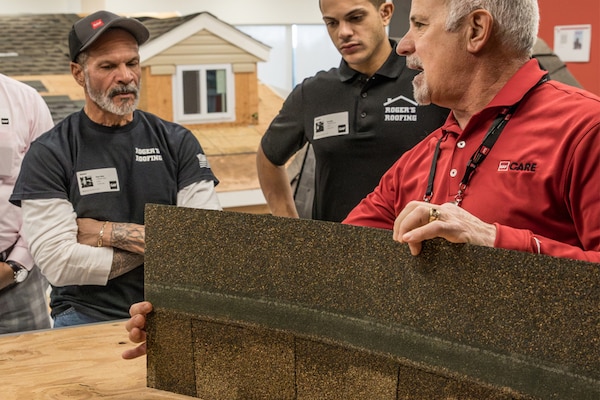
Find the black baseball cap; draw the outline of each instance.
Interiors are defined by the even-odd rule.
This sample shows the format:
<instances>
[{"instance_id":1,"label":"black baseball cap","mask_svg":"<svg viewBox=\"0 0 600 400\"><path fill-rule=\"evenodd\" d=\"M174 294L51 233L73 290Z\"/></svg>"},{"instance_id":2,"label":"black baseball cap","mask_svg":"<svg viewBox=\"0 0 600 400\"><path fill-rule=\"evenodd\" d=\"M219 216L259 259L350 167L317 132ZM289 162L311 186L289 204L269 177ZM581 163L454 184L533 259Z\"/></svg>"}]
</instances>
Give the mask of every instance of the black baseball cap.
<instances>
[{"instance_id":1,"label":"black baseball cap","mask_svg":"<svg viewBox=\"0 0 600 400\"><path fill-rule=\"evenodd\" d=\"M125 30L132 34L140 45L146 42L149 37L149 31L141 22L133 18L123 17L107 11L101 10L87 16L74 23L69 34L69 48L71 61L75 61L79 53L86 49L104 33L111 28L120 28Z\"/></svg>"}]
</instances>

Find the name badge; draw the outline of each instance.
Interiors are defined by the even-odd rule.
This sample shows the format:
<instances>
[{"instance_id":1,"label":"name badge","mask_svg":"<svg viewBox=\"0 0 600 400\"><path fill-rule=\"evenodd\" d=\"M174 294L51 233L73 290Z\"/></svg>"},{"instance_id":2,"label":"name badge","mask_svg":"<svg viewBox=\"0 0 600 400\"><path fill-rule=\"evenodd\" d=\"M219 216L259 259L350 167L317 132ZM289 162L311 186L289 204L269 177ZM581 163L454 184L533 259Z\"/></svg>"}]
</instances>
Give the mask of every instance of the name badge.
<instances>
[{"instance_id":1,"label":"name badge","mask_svg":"<svg viewBox=\"0 0 600 400\"><path fill-rule=\"evenodd\" d=\"M120 190L117 172L115 168L104 168L100 169L96 169L76 172L80 194L82 196L96 193L117 192Z\"/></svg>"},{"instance_id":2,"label":"name badge","mask_svg":"<svg viewBox=\"0 0 600 400\"><path fill-rule=\"evenodd\" d=\"M349 116L348 112L340 112L316 117L314 120L314 134L313 136L315 140L334 136L345 135L349 133Z\"/></svg>"}]
</instances>

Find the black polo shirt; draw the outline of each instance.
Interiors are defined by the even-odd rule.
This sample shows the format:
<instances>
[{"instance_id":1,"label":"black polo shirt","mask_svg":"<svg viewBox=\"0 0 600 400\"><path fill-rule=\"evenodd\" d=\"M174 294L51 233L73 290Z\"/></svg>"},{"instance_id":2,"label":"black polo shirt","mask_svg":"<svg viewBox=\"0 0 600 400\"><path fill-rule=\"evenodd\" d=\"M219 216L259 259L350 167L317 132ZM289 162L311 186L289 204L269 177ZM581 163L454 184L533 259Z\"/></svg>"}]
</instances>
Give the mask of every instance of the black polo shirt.
<instances>
[{"instance_id":1,"label":"black polo shirt","mask_svg":"<svg viewBox=\"0 0 600 400\"><path fill-rule=\"evenodd\" d=\"M285 101L281 110L272 122L262 139L262 148L267 158L276 165L284 165L308 140L314 148L316 163L315 170L315 197L313 207L313 218L339 222L369 193L375 188L384 172L406 151L411 148L428 134L443 124L448 114L448 110L435 106L418 106L413 95L412 79L418 72L406 67L405 58L396 54L394 49L382 67L371 78L351 69L343 59L339 67L320 72L298 84Z\"/></svg>"}]
</instances>

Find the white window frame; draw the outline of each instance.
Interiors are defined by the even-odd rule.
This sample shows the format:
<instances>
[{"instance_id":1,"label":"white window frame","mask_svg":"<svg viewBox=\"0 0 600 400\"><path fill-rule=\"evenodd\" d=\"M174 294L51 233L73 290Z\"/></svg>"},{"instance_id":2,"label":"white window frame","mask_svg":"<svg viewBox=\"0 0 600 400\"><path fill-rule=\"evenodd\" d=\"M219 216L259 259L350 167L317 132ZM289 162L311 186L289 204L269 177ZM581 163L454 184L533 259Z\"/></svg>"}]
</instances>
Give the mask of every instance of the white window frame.
<instances>
[{"instance_id":1,"label":"white window frame","mask_svg":"<svg viewBox=\"0 0 600 400\"><path fill-rule=\"evenodd\" d=\"M173 78L173 87L174 113L176 122L183 123L193 123L224 122L235 121L235 81L231 64L204 64L200 65L180 65L176 67L176 72ZM210 113L207 112L207 96L205 83L200 85L201 111L196 114L184 114L183 86L183 71L196 71L200 72L200 82L206 83L206 70L226 70L226 112Z\"/></svg>"}]
</instances>

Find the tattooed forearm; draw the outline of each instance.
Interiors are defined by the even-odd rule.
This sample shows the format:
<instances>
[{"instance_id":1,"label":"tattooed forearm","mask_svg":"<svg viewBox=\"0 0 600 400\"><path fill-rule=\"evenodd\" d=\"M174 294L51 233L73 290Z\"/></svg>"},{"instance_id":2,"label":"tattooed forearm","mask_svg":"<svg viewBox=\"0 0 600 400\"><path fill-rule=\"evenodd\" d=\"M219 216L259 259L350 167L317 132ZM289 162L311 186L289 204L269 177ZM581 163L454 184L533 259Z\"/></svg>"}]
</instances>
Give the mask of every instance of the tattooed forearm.
<instances>
[{"instance_id":1,"label":"tattooed forearm","mask_svg":"<svg viewBox=\"0 0 600 400\"><path fill-rule=\"evenodd\" d=\"M131 223L112 223L111 242L112 247L118 248L130 252L143 255L145 248L145 226Z\"/></svg>"},{"instance_id":2,"label":"tattooed forearm","mask_svg":"<svg viewBox=\"0 0 600 400\"><path fill-rule=\"evenodd\" d=\"M115 278L128 272L143 264L144 260L144 256L140 254L136 254L126 251L114 248L113 259L110 273L108 278L109 280Z\"/></svg>"}]
</instances>

